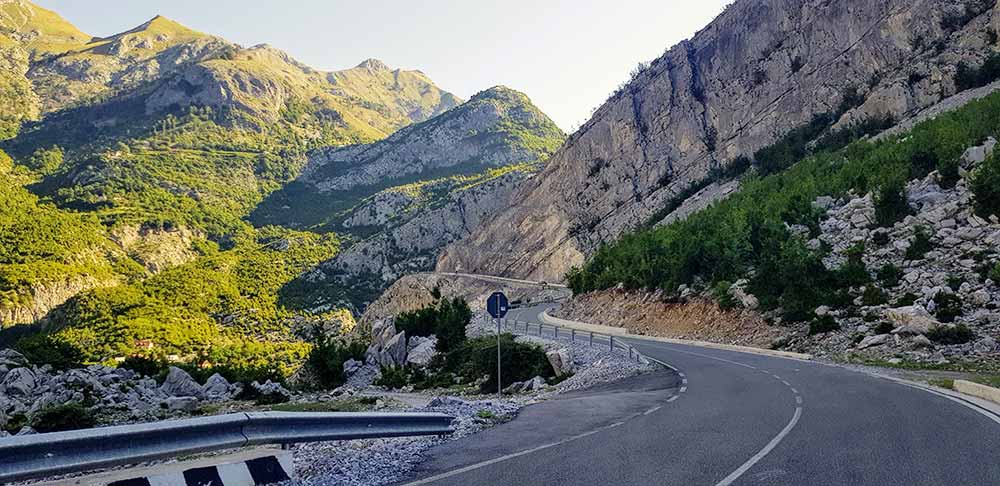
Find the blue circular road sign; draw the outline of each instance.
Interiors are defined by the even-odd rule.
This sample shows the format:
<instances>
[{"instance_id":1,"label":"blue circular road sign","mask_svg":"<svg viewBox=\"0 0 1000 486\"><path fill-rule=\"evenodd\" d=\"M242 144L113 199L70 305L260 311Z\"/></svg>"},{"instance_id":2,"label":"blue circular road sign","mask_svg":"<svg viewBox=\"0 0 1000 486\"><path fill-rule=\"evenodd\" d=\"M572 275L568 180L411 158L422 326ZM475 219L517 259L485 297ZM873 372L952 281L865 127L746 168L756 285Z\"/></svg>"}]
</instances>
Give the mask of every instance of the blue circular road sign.
<instances>
[{"instance_id":1,"label":"blue circular road sign","mask_svg":"<svg viewBox=\"0 0 1000 486\"><path fill-rule=\"evenodd\" d=\"M487 300L487 312L494 318L498 319L502 318L507 314L509 307L509 303L506 295L501 292L494 292Z\"/></svg>"}]
</instances>

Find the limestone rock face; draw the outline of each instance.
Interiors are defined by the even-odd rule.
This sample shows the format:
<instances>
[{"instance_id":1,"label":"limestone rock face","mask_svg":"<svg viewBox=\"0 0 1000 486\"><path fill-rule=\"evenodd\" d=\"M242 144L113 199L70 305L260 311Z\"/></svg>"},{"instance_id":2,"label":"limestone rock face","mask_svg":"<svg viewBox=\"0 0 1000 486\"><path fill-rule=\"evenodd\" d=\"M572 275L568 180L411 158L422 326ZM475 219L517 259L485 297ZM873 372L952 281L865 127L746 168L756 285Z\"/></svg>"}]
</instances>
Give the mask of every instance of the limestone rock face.
<instances>
[{"instance_id":1,"label":"limestone rock face","mask_svg":"<svg viewBox=\"0 0 1000 486\"><path fill-rule=\"evenodd\" d=\"M818 114L836 112L843 101L850 101L839 125L889 115L898 120L916 113L957 92L953 79L959 62L977 66L989 51L989 29L997 23L996 6L972 11L972 16L962 16L964 5L950 0L848 0L837 2L815 0L737 1L691 39L674 46L612 96L552 158L543 173L529 181L513 198L517 203L463 240L446 248L436 269L557 281L599 247L643 223L669 205L670 201L715 169L766 146Z\"/></svg>"}]
</instances>

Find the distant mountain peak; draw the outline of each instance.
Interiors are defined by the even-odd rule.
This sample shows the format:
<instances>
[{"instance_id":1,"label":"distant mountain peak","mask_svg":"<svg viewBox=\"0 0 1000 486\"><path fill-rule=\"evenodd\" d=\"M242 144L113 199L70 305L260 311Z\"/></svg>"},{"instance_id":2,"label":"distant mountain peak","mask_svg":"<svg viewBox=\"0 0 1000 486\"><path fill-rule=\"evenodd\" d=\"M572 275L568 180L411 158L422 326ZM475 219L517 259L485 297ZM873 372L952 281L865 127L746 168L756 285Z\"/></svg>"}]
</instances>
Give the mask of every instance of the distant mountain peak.
<instances>
[{"instance_id":1,"label":"distant mountain peak","mask_svg":"<svg viewBox=\"0 0 1000 486\"><path fill-rule=\"evenodd\" d=\"M372 58L369 58L364 61L356 66L357 68L366 69L374 72L385 71L389 71L392 69L390 67L380 60Z\"/></svg>"}]
</instances>

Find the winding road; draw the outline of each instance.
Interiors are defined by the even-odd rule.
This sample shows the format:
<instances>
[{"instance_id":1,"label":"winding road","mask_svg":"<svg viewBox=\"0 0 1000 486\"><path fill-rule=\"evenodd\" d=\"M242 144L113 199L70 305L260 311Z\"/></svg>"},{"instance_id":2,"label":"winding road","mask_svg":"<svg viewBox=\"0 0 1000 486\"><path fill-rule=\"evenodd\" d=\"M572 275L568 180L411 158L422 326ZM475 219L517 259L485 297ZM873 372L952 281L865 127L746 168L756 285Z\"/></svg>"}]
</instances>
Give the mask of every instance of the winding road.
<instances>
[{"instance_id":1,"label":"winding road","mask_svg":"<svg viewBox=\"0 0 1000 486\"><path fill-rule=\"evenodd\" d=\"M525 407L515 421L432 449L428 457L404 484L453 485L487 484L524 486L533 484L606 485L1000 485L1000 415L971 403L901 383L822 363L627 338L628 342L648 357L664 363L664 370ZM516 310L510 318L537 323L543 307Z\"/></svg>"}]
</instances>

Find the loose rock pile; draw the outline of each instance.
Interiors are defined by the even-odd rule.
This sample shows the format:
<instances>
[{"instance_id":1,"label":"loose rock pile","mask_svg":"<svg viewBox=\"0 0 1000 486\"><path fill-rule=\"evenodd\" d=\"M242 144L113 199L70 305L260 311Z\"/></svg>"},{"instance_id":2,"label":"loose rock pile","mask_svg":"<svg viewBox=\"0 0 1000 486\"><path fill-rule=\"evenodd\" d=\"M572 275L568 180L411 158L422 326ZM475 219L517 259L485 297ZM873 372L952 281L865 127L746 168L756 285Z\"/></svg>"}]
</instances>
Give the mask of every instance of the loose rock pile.
<instances>
[{"instance_id":1,"label":"loose rock pile","mask_svg":"<svg viewBox=\"0 0 1000 486\"><path fill-rule=\"evenodd\" d=\"M85 406L108 423L126 423L161 419L176 413L191 412L205 403L229 400L241 391L240 385L231 385L221 375L213 375L204 385L200 385L187 373L177 368L171 368L165 381L161 386L152 378L142 376L128 369L93 366L61 372L53 370L51 366L34 367L19 353L10 349L0 350L0 429L5 428L13 417L22 416L29 419L41 410L55 406L75 403ZM25 434L31 430L21 430Z\"/></svg>"},{"instance_id":2,"label":"loose rock pile","mask_svg":"<svg viewBox=\"0 0 1000 486\"><path fill-rule=\"evenodd\" d=\"M1000 283L991 280L983 269L993 267L1000 258L1000 220L995 216L985 219L974 214L971 194L964 176L992 153L997 141L990 139L984 145L968 149L962 159L962 177L954 188L946 189L939 186L937 172L907 184L908 202L915 213L890 228L877 228L875 222L875 206L871 194L845 201L837 201L827 197L820 198L813 204L827 210L827 218L821 224L821 235L808 243L815 248L828 244L833 250L824 263L830 269L843 265L851 248L859 244L865 244L863 262L872 273L887 266L894 266L900 270L899 282L873 282L886 297L885 303L864 302L860 296L855 302L856 312L817 310L817 314L829 314L841 325L841 331L812 337L800 336L789 341L790 346L809 350L821 355L860 351L872 357L932 363L944 363L955 360L1000 360L1000 310ZM935 329L954 329L958 325L969 327L976 337L964 344L944 344L932 342L927 335ZM931 249L922 258L910 259L906 254L921 229L929 233ZM952 307L953 319L942 315L942 302L957 302Z\"/></svg>"}]
</instances>

